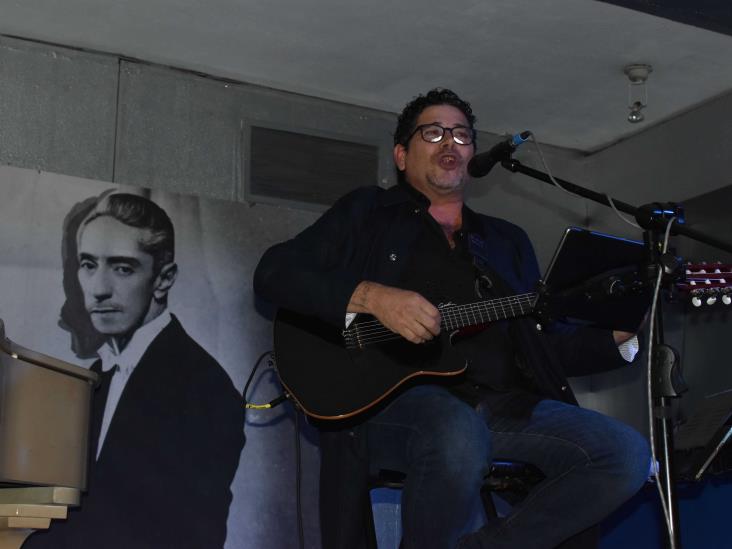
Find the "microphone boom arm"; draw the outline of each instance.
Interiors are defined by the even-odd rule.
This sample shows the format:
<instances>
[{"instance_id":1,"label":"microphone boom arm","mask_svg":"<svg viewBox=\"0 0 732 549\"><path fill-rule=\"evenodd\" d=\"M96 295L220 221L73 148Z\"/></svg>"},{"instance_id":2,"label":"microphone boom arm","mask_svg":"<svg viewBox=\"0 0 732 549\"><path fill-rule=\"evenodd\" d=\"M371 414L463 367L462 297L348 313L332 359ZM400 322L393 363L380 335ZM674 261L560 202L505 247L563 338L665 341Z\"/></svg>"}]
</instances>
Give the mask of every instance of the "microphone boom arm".
<instances>
[{"instance_id":1,"label":"microphone boom arm","mask_svg":"<svg viewBox=\"0 0 732 549\"><path fill-rule=\"evenodd\" d=\"M664 210L678 208L677 204L668 204L652 203L639 208L618 200L612 199L615 206L618 210L633 216L644 229L661 231L665 229L667 222L662 217L654 215L660 208ZM672 235L680 234L692 239L732 253L732 243L728 243L681 224L677 220L672 227ZM555 186L548 174L524 165L516 159L510 158L500 162L505 169L514 173L520 173ZM593 201L609 208L608 196L574 184L560 178L554 177L556 181L560 183L561 187L572 193Z\"/></svg>"}]
</instances>

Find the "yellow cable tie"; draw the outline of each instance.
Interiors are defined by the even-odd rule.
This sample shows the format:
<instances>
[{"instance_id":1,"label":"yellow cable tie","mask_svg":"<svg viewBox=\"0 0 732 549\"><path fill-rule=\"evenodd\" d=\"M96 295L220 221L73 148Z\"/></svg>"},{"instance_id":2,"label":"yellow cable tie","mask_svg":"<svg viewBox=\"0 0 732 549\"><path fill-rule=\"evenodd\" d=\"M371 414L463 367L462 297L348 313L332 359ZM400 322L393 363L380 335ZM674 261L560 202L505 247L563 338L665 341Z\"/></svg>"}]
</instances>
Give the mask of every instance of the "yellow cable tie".
<instances>
[{"instance_id":1,"label":"yellow cable tie","mask_svg":"<svg viewBox=\"0 0 732 549\"><path fill-rule=\"evenodd\" d=\"M272 407L270 403L264 404L255 404L247 403L245 406L246 409L253 409L257 410L268 409Z\"/></svg>"}]
</instances>

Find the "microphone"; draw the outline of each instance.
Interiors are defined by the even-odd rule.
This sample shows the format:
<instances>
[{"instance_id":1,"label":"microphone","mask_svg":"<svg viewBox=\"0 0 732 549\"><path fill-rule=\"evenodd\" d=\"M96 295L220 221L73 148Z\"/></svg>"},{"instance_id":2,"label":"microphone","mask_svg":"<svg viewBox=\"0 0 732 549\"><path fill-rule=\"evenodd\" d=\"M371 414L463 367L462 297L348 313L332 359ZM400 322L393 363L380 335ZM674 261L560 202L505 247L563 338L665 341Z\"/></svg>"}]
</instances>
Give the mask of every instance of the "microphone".
<instances>
[{"instance_id":1,"label":"microphone","mask_svg":"<svg viewBox=\"0 0 732 549\"><path fill-rule=\"evenodd\" d=\"M503 141L495 145L488 151L474 156L469 162L467 168L468 172L471 176L476 178L483 177L489 173L496 163L509 158L514 151L532 135L530 131L525 131L514 135Z\"/></svg>"}]
</instances>

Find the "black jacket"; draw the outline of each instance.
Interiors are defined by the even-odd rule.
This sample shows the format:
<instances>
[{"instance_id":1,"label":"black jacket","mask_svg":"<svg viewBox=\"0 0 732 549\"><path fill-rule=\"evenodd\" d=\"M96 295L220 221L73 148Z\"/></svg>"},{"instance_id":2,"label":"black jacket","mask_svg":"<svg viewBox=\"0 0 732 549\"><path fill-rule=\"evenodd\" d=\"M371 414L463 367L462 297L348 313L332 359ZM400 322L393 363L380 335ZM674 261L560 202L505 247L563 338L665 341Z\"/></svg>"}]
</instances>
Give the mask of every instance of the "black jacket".
<instances>
[{"instance_id":1,"label":"black jacket","mask_svg":"<svg viewBox=\"0 0 732 549\"><path fill-rule=\"evenodd\" d=\"M230 489L244 441L241 400L228 375L218 363L184 331L178 319L174 318L151 343L127 382L110 424L101 453L90 465L88 488L79 508L71 510L67 521L54 521L49 531L33 533L24 546L29 548L78 549L194 549L223 547L226 537L226 523L232 495ZM104 402L95 400L94 406L104 406ZM91 367L99 370L99 361Z\"/></svg>"}]
</instances>

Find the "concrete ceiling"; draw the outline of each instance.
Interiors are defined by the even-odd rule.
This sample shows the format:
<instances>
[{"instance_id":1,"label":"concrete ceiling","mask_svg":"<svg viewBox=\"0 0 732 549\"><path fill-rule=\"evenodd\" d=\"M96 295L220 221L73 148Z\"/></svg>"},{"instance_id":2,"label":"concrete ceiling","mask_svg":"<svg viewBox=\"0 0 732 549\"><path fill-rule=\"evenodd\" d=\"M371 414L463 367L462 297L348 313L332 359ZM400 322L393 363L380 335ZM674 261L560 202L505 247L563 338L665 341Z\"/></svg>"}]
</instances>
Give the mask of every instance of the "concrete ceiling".
<instances>
[{"instance_id":1,"label":"concrete ceiling","mask_svg":"<svg viewBox=\"0 0 732 549\"><path fill-rule=\"evenodd\" d=\"M0 33L117 54L284 90L396 112L414 95L436 86L450 87L474 103L480 129L499 134L531 129L541 142L591 153L732 91L732 37L611 4L586 0L373 0L366 2L323 0L0 0ZM628 63L650 63L654 68L648 80L648 104L645 122L634 125L627 122L628 83L622 68Z\"/></svg>"}]
</instances>

